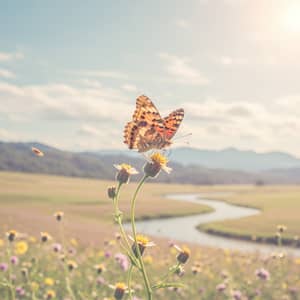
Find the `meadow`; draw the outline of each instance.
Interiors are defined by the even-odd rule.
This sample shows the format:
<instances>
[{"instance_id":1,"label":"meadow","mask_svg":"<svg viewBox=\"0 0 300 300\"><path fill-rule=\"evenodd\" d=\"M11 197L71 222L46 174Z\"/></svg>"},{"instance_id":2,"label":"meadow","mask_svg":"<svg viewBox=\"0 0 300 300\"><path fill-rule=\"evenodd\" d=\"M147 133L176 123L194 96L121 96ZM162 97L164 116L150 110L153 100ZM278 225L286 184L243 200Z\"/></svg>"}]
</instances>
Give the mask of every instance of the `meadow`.
<instances>
[{"instance_id":1,"label":"meadow","mask_svg":"<svg viewBox=\"0 0 300 300\"><path fill-rule=\"evenodd\" d=\"M113 223L113 212L111 200L107 197L107 188L114 182L65 177L3 172L0 175L0 206L1 233L0 244L0 299L115 299L116 282L125 282L129 261L121 250L117 227ZM256 253L251 254L234 251L187 245L192 252L187 262L182 264L175 274L169 274L170 280L184 285L155 291L153 299L300 299L300 257L286 257L278 246L278 251L264 255ZM203 186L160 184L148 182L144 186L137 203L137 218L167 217L208 212L211 208L191 203L183 203L166 199L164 195L170 193L201 193L207 195L220 191L234 192L223 197L224 201L261 208L263 214L249 218L206 225L207 226L219 226L218 230L242 232L250 236L259 235L275 236L278 224L284 224L288 228L282 235L293 238L300 233L300 220L297 216L300 188L280 186L267 187L243 186ZM180 242L149 237L157 245L145 250L144 260L152 279L156 281L177 263L178 251L173 247L173 243L183 246ZM137 183L131 183L123 188L119 205L124 214L124 219L128 218L130 198ZM132 284L135 299L145 299L142 292L143 288L140 276L134 271ZM13 229L19 233L19 238L12 242L5 233ZM58 211L65 212L62 219L59 223L53 214ZM41 240L41 232L48 237Z\"/></svg>"}]
</instances>

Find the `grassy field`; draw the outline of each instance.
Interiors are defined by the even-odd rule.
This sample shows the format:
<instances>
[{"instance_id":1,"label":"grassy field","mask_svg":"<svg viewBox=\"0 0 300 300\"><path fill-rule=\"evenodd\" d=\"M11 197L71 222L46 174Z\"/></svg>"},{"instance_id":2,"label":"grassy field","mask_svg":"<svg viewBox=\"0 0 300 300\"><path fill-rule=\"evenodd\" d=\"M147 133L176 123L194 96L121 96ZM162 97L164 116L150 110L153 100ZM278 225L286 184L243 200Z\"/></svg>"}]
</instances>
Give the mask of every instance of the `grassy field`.
<instances>
[{"instance_id":1,"label":"grassy field","mask_svg":"<svg viewBox=\"0 0 300 300\"><path fill-rule=\"evenodd\" d=\"M120 255L123 251L119 240L114 237L118 230L112 221L112 204L106 193L107 187L115 183L95 180L64 177L1 172L0 177L0 216L2 232L0 239L0 300L24 299L28 300L47 299L97 300L120 299L115 296L117 282L127 283L129 259ZM190 245L191 255L187 263L182 263L179 271L173 274L170 270L178 263L178 251L165 240L153 238L157 246L145 250L144 259L151 285L163 279L183 286L154 290L153 299L202 299L255 300L276 299L295 300L300 299L300 258L283 256L280 252L262 255L241 253L237 251L221 250ZM163 195L170 193L201 193L209 197L210 193L223 192L232 192L222 199L240 205L260 207L262 212L261 216L209 225L207 226L220 226L221 230L234 231L236 227L242 232L252 235L257 234L274 235L277 224L284 224L288 227L287 235L299 234L299 220L296 213L299 208L297 201L300 189L296 187L273 187L225 186L201 187L186 185L176 185L147 183L142 190L137 202L137 217L142 218L171 216L205 212L210 211L208 207L164 199ZM120 205L126 219L128 216L130 199L137 183L129 183L121 194ZM136 270L133 274L132 286L136 300L146 299L143 292L143 281ZM21 233L21 238L13 242L8 242L4 232L13 228ZM65 215L62 222L57 222L53 216L54 211L64 211ZM40 231L49 232L53 239L44 242L40 241ZM121 299L128 299L127 293Z\"/></svg>"},{"instance_id":2,"label":"grassy field","mask_svg":"<svg viewBox=\"0 0 300 300\"><path fill-rule=\"evenodd\" d=\"M43 228L55 235L51 228L53 224L53 213L58 210L64 211L66 215L66 230L77 238L86 241L101 241L104 236L109 237L114 230L112 219L112 205L107 196L107 187L112 186L114 182L65 177L4 172L0 172L0 202L1 208L0 212L1 224L3 230L10 228L24 228L30 233L36 234ZM202 229L218 234L240 237L249 239L274 238L277 225L282 224L288 227L282 238L291 240L300 235L300 187L294 186L267 186L263 187L249 186L199 186L150 183L151 181L144 186L138 201L137 218L165 217L201 213L210 211L210 207L189 203L183 203L166 199L164 195L170 193L191 193L198 192L203 194L207 197L217 198L235 204L259 208L263 212L259 215L236 220L220 222L202 225ZM129 214L129 202L137 183L131 183L124 188L122 192L120 205L126 219ZM217 192L229 192L221 196L209 194Z\"/></svg>"},{"instance_id":3,"label":"grassy field","mask_svg":"<svg viewBox=\"0 0 300 300\"><path fill-rule=\"evenodd\" d=\"M263 187L248 187L221 199L237 205L253 207L261 209L261 214L240 219L206 224L200 227L200 228L213 233L229 236L243 238L251 240L276 242L277 225L284 225L288 228L282 235L282 241L288 244L299 244L298 237L300 237L300 186L265 186Z\"/></svg>"},{"instance_id":4,"label":"grassy field","mask_svg":"<svg viewBox=\"0 0 300 300\"><path fill-rule=\"evenodd\" d=\"M85 242L101 242L106 238L111 237L117 227L113 227L113 209L111 200L107 197L107 188L116 183L107 181L51 176L1 172L0 177L0 218L3 231L12 228L25 231L34 235L42 231L47 231L55 236L55 232L52 228L54 222L53 215L54 211L64 211L66 217L65 224L68 233ZM199 213L210 211L210 208L191 203L176 202L163 198L164 194L180 192L195 192L201 190L194 186L186 186L162 184L154 184L150 182L145 185L138 200L137 209L137 218L164 217ZM137 183L130 183L124 187L121 195L120 206L126 220L129 215L129 202Z\"/></svg>"}]
</instances>

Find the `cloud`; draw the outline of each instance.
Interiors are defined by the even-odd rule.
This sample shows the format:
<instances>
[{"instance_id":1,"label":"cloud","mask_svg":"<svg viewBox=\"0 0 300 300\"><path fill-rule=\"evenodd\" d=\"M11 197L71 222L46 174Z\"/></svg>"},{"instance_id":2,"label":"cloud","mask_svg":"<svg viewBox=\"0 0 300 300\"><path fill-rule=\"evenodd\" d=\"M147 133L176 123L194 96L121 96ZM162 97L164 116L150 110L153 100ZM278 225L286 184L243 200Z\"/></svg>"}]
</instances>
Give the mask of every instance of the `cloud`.
<instances>
[{"instance_id":1,"label":"cloud","mask_svg":"<svg viewBox=\"0 0 300 300\"><path fill-rule=\"evenodd\" d=\"M4 69L0 69L0 77L7 79L12 79L16 77L14 73L8 70Z\"/></svg>"},{"instance_id":2,"label":"cloud","mask_svg":"<svg viewBox=\"0 0 300 300\"><path fill-rule=\"evenodd\" d=\"M137 92L137 90L138 90L136 86L131 84L125 84L121 86L122 89L130 92Z\"/></svg>"},{"instance_id":3,"label":"cloud","mask_svg":"<svg viewBox=\"0 0 300 300\"><path fill-rule=\"evenodd\" d=\"M24 58L24 54L20 52L0 52L0 62L8 62L16 60L20 60Z\"/></svg>"},{"instance_id":4,"label":"cloud","mask_svg":"<svg viewBox=\"0 0 300 300\"><path fill-rule=\"evenodd\" d=\"M166 53L160 53L159 56L166 63L165 68L166 72L171 76L171 79L178 83L190 85L207 85L210 81L195 68L191 66L189 58L180 57Z\"/></svg>"},{"instance_id":5,"label":"cloud","mask_svg":"<svg viewBox=\"0 0 300 300\"><path fill-rule=\"evenodd\" d=\"M185 132L192 132L191 146L219 149L226 147L235 146L245 149L254 149L258 151L264 151L279 150L290 152L299 153L300 150L294 141L298 139L300 128L299 113L300 115L300 95L296 95L274 100L272 98L272 105L270 106L268 101L257 102L235 101L230 102L222 101L213 98L209 98L202 102L198 101L188 102L181 105L185 108L186 115L183 123Z\"/></svg>"},{"instance_id":6,"label":"cloud","mask_svg":"<svg viewBox=\"0 0 300 300\"><path fill-rule=\"evenodd\" d=\"M19 138L17 134L12 132L12 131L7 130L2 128L0 128L0 140L5 141L15 141L19 140Z\"/></svg>"},{"instance_id":7,"label":"cloud","mask_svg":"<svg viewBox=\"0 0 300 300\"><path fill-rule=\"evenodd\" d=\"M83 77L91 77L102 78L121 79L127 79L128 77L128 75L124 73L119 71L105 70L81 70L79 71L68 71L71 72L73 74L79 75Z\"/></svg>"},{"instance_id":8,"label":"cloud","mask_svg":"<svg viewBox=\"0 0 300 300\"><path fill-rule=\"evenodd\" d=\"M182 19L178 19L176 22L177 27L182 28L180 29L185 29L190 28L191 25L190 22L186 21L188 20Z\"/></svg>"},{"instance_id":9,"label":"cloud","mask_svg":"<svg viewBox=\"0 0 300 300\"><path fill-rule=\"evenodd\" d=\"M225 66L240 65L244 65L248 64L248 60L245 58L238 57L226 56L221 56L221 57L216 59L216 61L220 63L220 64Z\"/></svg>"},{"instance_id":10,"label":"cloud","mask_svg":"<svg viewBox=\"0 0 300 300\"><path fill-rule=\"evenodd\" d=\"M78 129L78 134L88 136L97 136L101 135L101 131L97 128L91 125L87 124L83 124L79 130Z\"/></svg>"},{"instance_id":11,"label":"cloud","mask_svg":"<svg viewBox=\"0 0 300 300\"><path fill-rule=\"evenodd\" d=\"M31 85L17 85L0 82L0 101L2 104L0 107L0 113L7 114L8 116L12 114L26 116L29 118L45 118L51 120L114 120L118 121L123 120L128 116L126 112L132 110L132 105L128 104L126 98L118 91L110 88L100 87L102 88L84 87L80 87L63 84Z\"/></svg>"}]
</instances>

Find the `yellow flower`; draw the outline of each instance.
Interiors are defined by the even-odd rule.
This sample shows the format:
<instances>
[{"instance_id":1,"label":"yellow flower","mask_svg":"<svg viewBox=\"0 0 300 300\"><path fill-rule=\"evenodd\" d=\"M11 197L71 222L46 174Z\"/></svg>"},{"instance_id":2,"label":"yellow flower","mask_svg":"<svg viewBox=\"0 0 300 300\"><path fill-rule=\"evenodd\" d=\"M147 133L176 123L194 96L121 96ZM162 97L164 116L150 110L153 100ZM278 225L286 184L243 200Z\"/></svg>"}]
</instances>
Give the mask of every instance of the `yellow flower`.
<instances>
[{"instance_id":1,"label":"yellow flower","mask_svg":"<svg viewBox=\"0 0 300 300\"><path fill-rule=\"evenodd\" d=\"M45 297L47 300L52 299L56 297L56 294L54 290L47 290L45 296Z\"/></svg>"},{"instance_id":2,"label":"yellow flower","mask_svg":"<svg viewBox=\"0 0 300 300\"><path fill-rule=\"evenodd\" d=\"M76 262L72 260L68 260L67 263L67 264L69 271L71 271L77 268L78 266Z\"/></svg>"},{"instance_id":3,"label":"yellow flower","mask_svg":"<svg viewBox=\"0 0 300 300\"><path fill-rule=\"evenodd\" d=\"M295 260L295 264L300 265L300 258L296 258Z\"/></svg>"},{"instance_id":4,"label":"yellow flower","mask_svg":"<svg viewBox=\"0 0 300 300\"><path fill-rule=\"evenodd\" d=\"M127 287L124 282L119 282L114 285L116 286L110 286L110 287L115 289L114 296L115 299L118 300L122 299L127 289Z\"/></svg>"},{"instance_id":5,"label":"yellow flower","mask_svg":"<svg viewBox=\"0 0 300 300\"><path fill-rule=\"evenodd\" d=\"M16 254L21 255L27 252L28 248L28 244L25 241L21 241L15 244L15 252Z\"/></svg>"},{"instance_id":6,"label":"yellow flower","mask_svg":"<svg viewBox=\"0 0 300 300\"><path fill-rule=\"evenodd\" d=\"M98 264L93 267L96 269L96 270L98 274L100 274L106 270L105 266L102 264Z\"/></svg>"},{"instance_id":7,"label":"yellow flower","mask_svg":"<svg viewBox=\"0 0 300 300\"><path fill-rule=\"evenodd\" d=\"M39 289L39 284L36 282L31 282L31 290L35 292Z\"/></svg>"},{"instance_id":8,"label":"yellow flower","mask_svg":"<svg viewBox=\"0 0 300 300\"><path fill-rule=\"evenodd\" d=\"M46 232L42 232L40 233L41 237L41 241L45 243L46 242L52 239L52 237Z\"/></svg>"},{"instance_id":9,"label":"yellow flower","mask_svg":"<svg viewBox=\"0 0 300 300\"><path fill-rule=\"evenodd\" d=\"M172 169L167 166L168 161L166 157L160 153L159 152L155 152L150 156L150 160L145 164L144 169L145 174L150 177L154 178L159 174L161 170L163 170L167 173L170 173Z\"/></svg>"},{"instance_id":10,"label":"yellow flower","mask_svg":"<svg viewBox=\"0 0 300 300\"><path fill-rule=\"evenodd\" d=\"M75 238L71 238L70 241L71 245L75 247L78 246L78 243L76 239Z\"/></svg>"},{"instance_id":11,"label":"yellow flower","mask_svg":"<svg viewBox=\"0 0 300 300\"><path fill-rule=\"evenodd\" d=\"M53 286L54 284L54 280L52 278L48 277L44 279L44 284L48 286Z\"/></svg>"},{"instance_id":12,"label":"yellow flower","mask_svg":"<svg viewBox=\"0 0 300 300\"><path fill-rule=\"evenodd\" d=\"M177 261L182 264L185 264L189 258L191 254L191 252L189 248L185 246L184 246L181 248L175 245L174 246L179 252L179 254L177 256Z\"/></svg>"},{"instance_id":13,"label":"yellow flower","mask_svg":"<svg viewBox=\"0 0 300 300\"><path fill-rule=\"evenodd\" d=\"M4 246L4 240L2 239L0 239L0 248Z\"/></svg>"},{"instance_id":14,"label":"yellow flower","mask_svg":"<svg viewBox=\"0 0 300 300\"><path fill-rule=\"evenodd\" d=\"M150 255L148 255L144 257L144 262L145 264L149 264L149 265L153 263L153 257Z\"/></svg>"},{"instance_id":15,"label":"yellow flower","mask_svg":"<svg viewBox=\"0 0 300 300\"><path fill-rule=\"evenodd\" d=\"M284 225L281 224L277 226L277 230L281 233L282 233L287 230L287 227Z\"/></svg>"},{"instance_id":16,"label":"yellow flower","mask_svg":"<svg viewBox=\"0 0 300 300\"><path fill-rule=\"evenodd\" d=\"M11 230L7 232L6 231L6 235L9 241L12 242L15 240L18 234L16 230Z\"/></svg>"},{"instance_id":17,"label":"yellow flower","mask_svg":"<svg viewBox=\"0 0 300 300\"><path fill-rule=\"evenodd\" d=\"M64 215L64 212L60 211L54 213L54 217L55 217L57 221L61 221Z\"/></svg>"},{"instance_id":18,"label":"yellow flower","mask_svg":"<svg viewBox=\"0 0 300 300\"><path fill-rule=\"evenodd\" d=\"M146 247L151 247L156 245L154 243L149 241L149 239L145 236L141 235L137 235L136 238L138 247L139 247L140 254L143 255L143 253ZM132 246L132 250L134 253L137 258L138 256L137 247L135 242L133 238L130 236L128 237L134 242Z\"/></svg>"},{"instance_id":19,"label":"yellow flower","mask_svg":"<svg viewBox=\"0 0 300 300\"><path fill-rule=\"evenodd\" d=\"M29 242L32 243L36 243L37 239L33 236L30 236L28 239Z\"/></svg>"},{"instance_id":20,"label":"yellow flower","mask_svg":"<svg viewBox=\"0 0 300 300\"><path fill-rule=\"evenodd\" d=\"M116 175L116 180L121 184L130 182L129 181L129 179L131 175L139 174L138 173L138 171L130 165L128 164L122 163L124 164L116 165L115 163L114 167L119 171Z\"/></svg>"}]
</instances>

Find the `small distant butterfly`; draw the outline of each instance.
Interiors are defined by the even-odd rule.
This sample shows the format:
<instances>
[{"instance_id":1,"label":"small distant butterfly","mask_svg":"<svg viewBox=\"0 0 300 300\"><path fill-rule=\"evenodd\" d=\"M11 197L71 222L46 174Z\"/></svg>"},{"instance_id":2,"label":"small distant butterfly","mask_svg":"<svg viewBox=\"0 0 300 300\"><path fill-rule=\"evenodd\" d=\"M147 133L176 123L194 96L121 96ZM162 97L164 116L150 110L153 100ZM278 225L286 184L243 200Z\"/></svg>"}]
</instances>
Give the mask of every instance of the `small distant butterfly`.
<instances>
[{"instance_id":1,"label":"small distant butterfly","mask_svg":"<svg viewBox=\"0 0 300 300\"><path fill-rule=\"evenodd\" d=\"M31 149L33 153L37 156L41 157L44 156L44 153L39 149L35 147L32 147Z\"/></svg>"},{"instance_id":2,"label":"small distant butterfly","mask_svg":"<svg viewBox=\"0 0 300 300\"><path fill-rule=\"evenodd\" d=\"M140 152L145 152L151 149L164 149L172 144L171 139L176 133L184 117L184 109L177 109L164 118L161 117L157 109L151 100L146 95L142 95L137 98L136 105L136 109L133 115L133 120L126 125L124 131L124 143L128 145L129 149L136 149Z\"/></svg>"}]
</instances>

